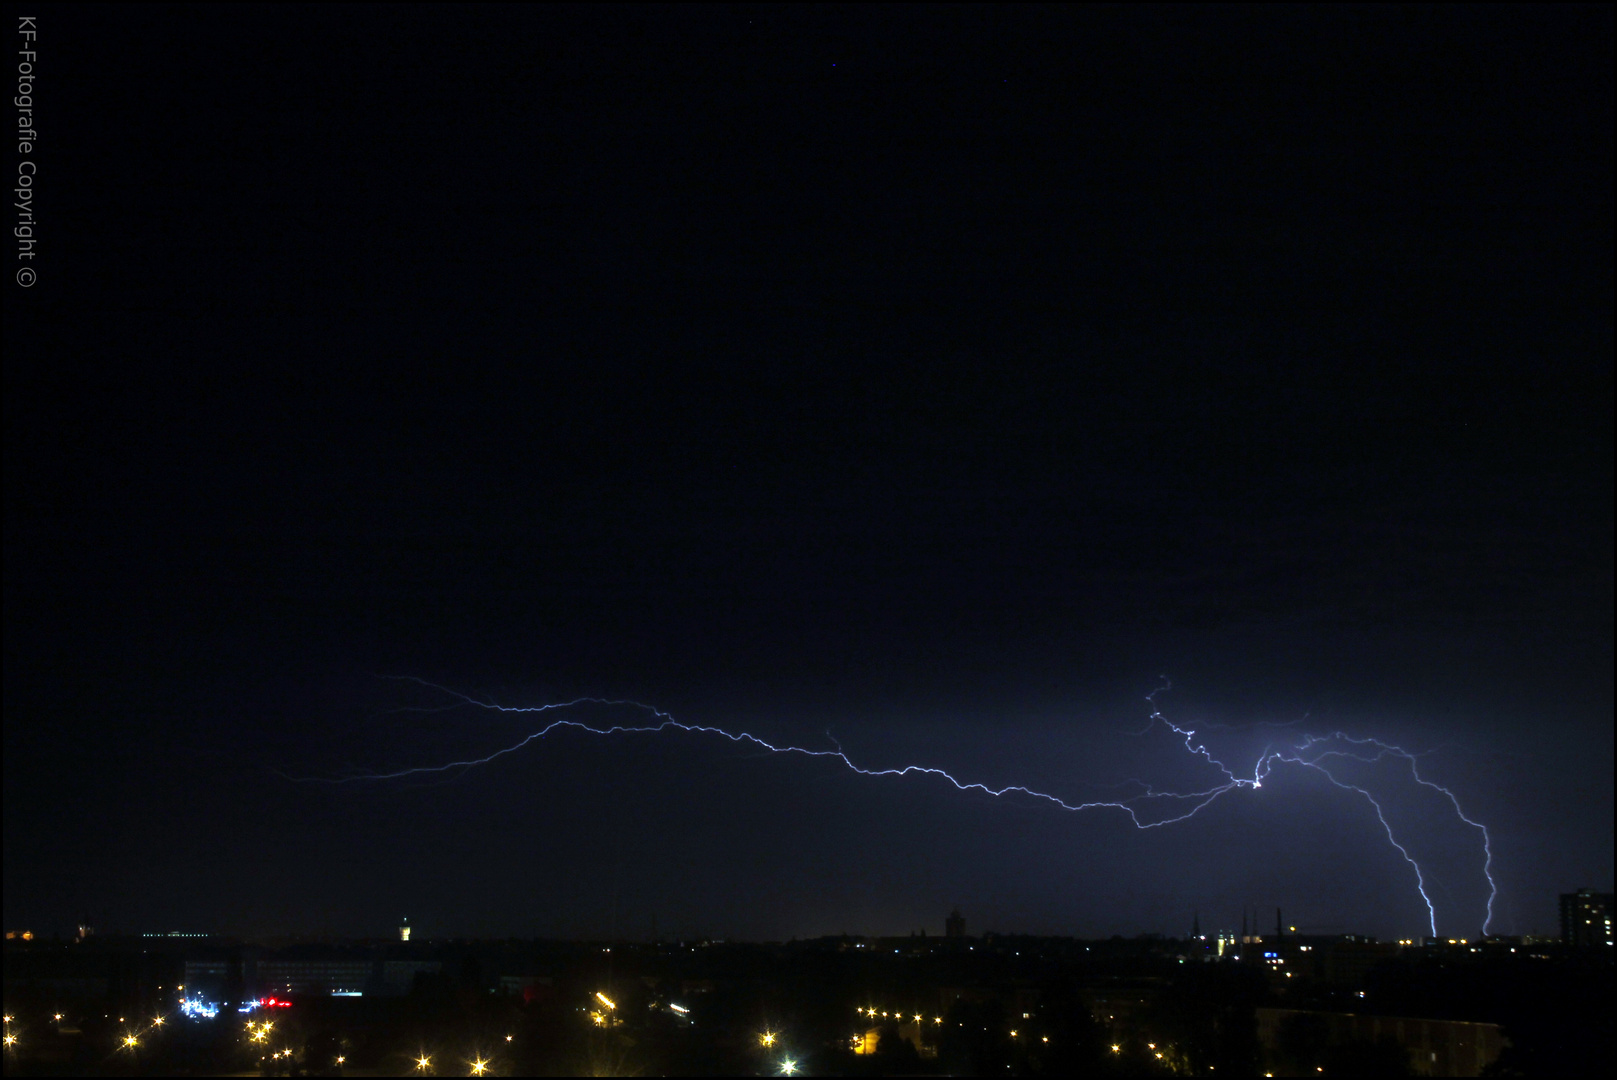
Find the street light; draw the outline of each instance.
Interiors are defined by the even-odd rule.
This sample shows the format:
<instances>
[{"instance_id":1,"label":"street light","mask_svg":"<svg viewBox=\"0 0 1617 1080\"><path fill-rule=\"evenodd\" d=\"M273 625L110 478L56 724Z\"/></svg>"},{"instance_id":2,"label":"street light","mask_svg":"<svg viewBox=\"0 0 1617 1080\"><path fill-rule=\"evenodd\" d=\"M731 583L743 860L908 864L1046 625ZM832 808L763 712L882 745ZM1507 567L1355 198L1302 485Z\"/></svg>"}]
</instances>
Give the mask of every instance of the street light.
<instances>
[{"instance_id":1,"label":"street light","mask_svg":"<svg viewBox=\"0 0 1617 1080\"><path fill-rule=\"evenodd\" d=\"M796 1062L790 1059L781 1061L780 1068L781 1075L791 1076L796 1074L797 1070L797 1066Z\"/></svg>"},{"instance_id":2,"label":"street light","mask_svg":"<svg viewBox=\"0 0 1617 1080\"><path fill-rule=\"evenodd\" d=\"M759 1036L761 1045L765 1047L773 1047L777 1041L777 1037L775 1033L766 1031Z\"/></svg>"}]
</instances>

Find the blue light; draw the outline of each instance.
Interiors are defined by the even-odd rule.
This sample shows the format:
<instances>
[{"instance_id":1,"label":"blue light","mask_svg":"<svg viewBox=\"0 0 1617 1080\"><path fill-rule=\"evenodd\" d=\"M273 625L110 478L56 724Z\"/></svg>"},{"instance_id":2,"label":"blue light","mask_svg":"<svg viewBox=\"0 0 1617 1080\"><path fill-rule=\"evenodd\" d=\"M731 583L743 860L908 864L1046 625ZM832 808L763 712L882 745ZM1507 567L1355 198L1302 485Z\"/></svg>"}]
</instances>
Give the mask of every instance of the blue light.
<instances>
[{"instance_id":1,"label":"blue light","mask_svg":"<svg viewBox=\"0 0 1617 1080\"><path fill-rule=\"evenodd\" d=\"M204 1018L209 1019L217 1017L219 1010L219 1004L212 1002L206 1002L199 998L181 998L180 1003L181 1010L186 1016L196 1019Z\"/></svg>"}]
</instances>

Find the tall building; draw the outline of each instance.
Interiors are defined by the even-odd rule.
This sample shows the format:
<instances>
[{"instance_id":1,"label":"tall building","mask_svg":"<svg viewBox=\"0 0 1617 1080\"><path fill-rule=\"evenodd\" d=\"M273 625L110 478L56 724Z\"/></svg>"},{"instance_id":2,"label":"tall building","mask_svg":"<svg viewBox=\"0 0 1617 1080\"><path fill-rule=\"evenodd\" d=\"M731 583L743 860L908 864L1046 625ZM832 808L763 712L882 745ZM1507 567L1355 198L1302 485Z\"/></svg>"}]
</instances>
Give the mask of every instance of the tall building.
<instances>
[{"instance_id":1,"label":"tall building","mask_svg":"<svg viewBox=\"0 0 1617 1080\"><path fill-rule=\"evenodd\" d=\"M950 939L963 939L965 935L965 921L959 909L955 908L946 920L946 937Z\"/></svg>"},{"instance_id":2,"label":"tall building","mask_svg":"<svg viewBox=\"0 0 1617 1080\"><path fill-rule=\"evenodd\" d=\"M1565 945L1576 948L1609 947L1613 946L1613 893L1596 893L1589 889L1581 889L1574 893L1560 895L1560 916L1562 941Z\"/></svg>"},{"instance_id":3,"label":"tall building","mask_svg":"<svg viewBox=\"0 0 1617 1080\"><path fill-rule=\"evenodd\" d=\"M404 917L399 928L399 933L401 942L406 942L410 941L411 929L408 922L408 918Z\"/></svg>"}]
</instances>

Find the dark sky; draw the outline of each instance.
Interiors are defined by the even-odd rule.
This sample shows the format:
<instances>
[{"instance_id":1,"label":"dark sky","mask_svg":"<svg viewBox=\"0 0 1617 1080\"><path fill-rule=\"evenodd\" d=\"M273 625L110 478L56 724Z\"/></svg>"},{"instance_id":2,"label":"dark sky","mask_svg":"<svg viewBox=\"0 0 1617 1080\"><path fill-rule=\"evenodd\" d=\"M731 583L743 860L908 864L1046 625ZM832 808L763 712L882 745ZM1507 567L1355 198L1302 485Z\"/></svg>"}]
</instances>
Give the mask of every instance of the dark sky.
<instances>
[{"instance_id":1,"label":"dark sky","mask_svg":"<svg viewBox=\"0 0 1617 1080\"><path fill-rule=\"evenodd\" d=\"M593 696L642 700L678 717L887 768L920 763L996 787L1021 784L1072 802L1207 788L1223 778L1149 716L1155 703L1247 775L1264 748L1334 731L1399 744L1492 832L1498 932L1553 932L1556 892L1612 885L1613 13L1599 7L762 9L171 8L47 8L38 20L36 284L5 283L4 925L63 930L87 911L102 929L381 933L407 913L425 934L631 935L750 937L930 930L957 904L974 930L1103 935L1235 926L1242 905L1283 906L1295 925L1402 937L1426 931L1421 894L1365 799L1294 765L1172 827L1137 831L1123 814L958 791L937 777L865 778L831 759L770 754L714 736L559 733L474 771L394 782L301 783L480 756L523 739L542 720L467 708L400 675L518 707ZM1441 933L1477 933L1487 900L1479 836L1392 760L1357 772L1428 873ZM637 714L596 709L569 716L606 725Z\"/></svg>"}]
</instances>

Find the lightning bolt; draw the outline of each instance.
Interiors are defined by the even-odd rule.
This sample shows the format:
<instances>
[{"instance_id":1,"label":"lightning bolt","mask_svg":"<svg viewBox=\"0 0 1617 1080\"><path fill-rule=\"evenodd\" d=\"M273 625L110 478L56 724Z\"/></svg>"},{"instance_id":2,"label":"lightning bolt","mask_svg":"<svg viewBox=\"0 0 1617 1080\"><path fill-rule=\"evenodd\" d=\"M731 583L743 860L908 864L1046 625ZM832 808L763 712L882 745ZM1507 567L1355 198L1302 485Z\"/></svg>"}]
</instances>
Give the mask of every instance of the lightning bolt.
<instances>
[{"instance_id":1,"label":"lightning bolt","mask_svg":"<svg viewBox=\"0 0 1617 1080\"><path fill-rule=\"evenodd\" d=\"M1432 936L1437 936L1435 908L1426 890L1425 876L1419 864L1396 838L1381 806L1366 789L1339 779L1323 764L1327 759L1342 758L1370 764L1392 756L1407 762L1411 778L1421 786L1440 793L1447 798L1459 820L1480 832L1485 857L1483 871L1489 885L1486 915L1483 926L1484 935L1490 932L1499 885L1493 875L1493 858L1490 834L1486 826L1466 815L1454 790L1423 777L1419 772L1417 755L1400 747L1371 738L1354 738L1338 731L1326 736L1306 735L1293 754L1269 749L1259 766L1263 770L1271 760L1310 767L1320 772L1336 786L1359 793L1370 802L1391 843L1415 870L1419 889L1429 911ZM1345 744L1348 749L1315 749L1332 744Z\"/></svg>"},{"instance_id":2,"label":"lightning bolt","mask_svg":"<svg viewBox=\"0 0 1617 1080\"><path fill-rule=\"evenodd\" d=\"M1216 768L1224 779L1205 790L1186 792L1160 791L1140 780L1141 793L1124 799L1074 802L1021 785L998 787L959 779L940 767L915 764L877 770L858 765L827 732L834 749L779 745L748 732L682 722L656 707L632 700L586 697L538 706L505 706L414 677L391 677L435 690L454 699L449 706L400 710L438 712L467 706L505 713L541 715L589 705L633 709L647 716L646 723L597 726L560 716L517 742L485 756L388 772L342 777L286 777L296 782L335 784L390 781L429 776L453 776L517 752L563 727L599 735L681 733L714 736L772 753L834 759L853 772L866 777L933 776L961 791L995 796L1021 795L1069 812L1109 809L1124 812L1137 829L1153 829L1187 820L1230 791L1260 788L1277 763L1316 770L1338 788L1359 794L1370 803L1390 843L1414 871L1417 888L1426 907L1432 935L1437 936L1437 911L1428 891L1426 873L1404 843L1399 840L1380 803L1369 790L1333 774L1327 764L1340 759L1370 764L1392 757L1407 762L1413 782L1446 796L1460 820L1480 832L1485 855L1484 872L1490 887L1483 931L1488 934L1499 886L1493 876L1491 837L1486 826L1466 815L1454 791L1420 775L1417 755L1396 745L1337 732L1326 735L1304 735L1293 746L1277 748L1271 743L1259 754L1249 774L1242 774L1216 757L1193 729L1177 725L1157 707L1156 696L1172 687L1167 681L1146 697L1152 709L1146 727L1132 734L1144 735L1159 723L1181 738L1187 752Z\"/></svg>"}]
</instances>

